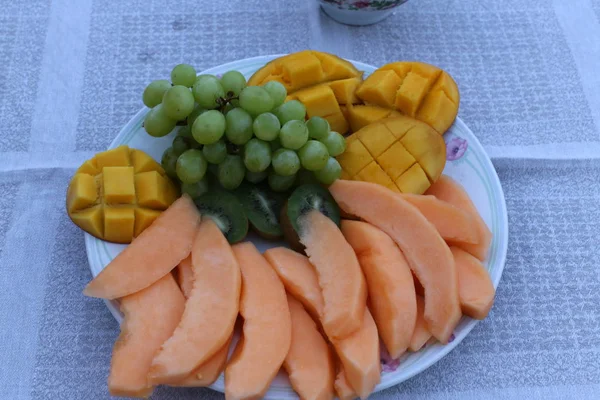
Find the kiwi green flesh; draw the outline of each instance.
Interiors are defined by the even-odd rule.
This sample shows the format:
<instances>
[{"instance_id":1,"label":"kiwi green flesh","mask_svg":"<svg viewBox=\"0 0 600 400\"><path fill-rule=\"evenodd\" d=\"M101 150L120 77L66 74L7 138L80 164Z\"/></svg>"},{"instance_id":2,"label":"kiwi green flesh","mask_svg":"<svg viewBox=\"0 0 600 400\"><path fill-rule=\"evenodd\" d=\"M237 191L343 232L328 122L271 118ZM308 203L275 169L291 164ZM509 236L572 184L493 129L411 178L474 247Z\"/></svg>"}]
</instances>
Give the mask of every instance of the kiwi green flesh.
<instances>
[{"instance_id":1,"label":"kiwi green flesh","mask_svg":"<svg viewBox=\"0 0 600 400\"><path fill-rule=\"evenodd\" d=\"M272 191L265 185L252 185L244 182L236 191L235 193L243 206L250 223L255 231L261 236L267 239L276 239L283 235L279 220L280 212L286 197L281 194Z\"/></svg>"},{"instance_id":2,"label":"kiwi green flesh","mask_svg":"<svg viewBox=\"0 0 600 400\"><path fill-rule=\"evenodd\" d=\"M288 200L287 205L287 215L292 226L295 231L300 234L301 229L298 223L298 218L312 210L319 211L340 226L340 209L328 190L319 185L313 184L306 184L296 188Z\"/></svg>"},{"instance_id":3,"label":"kiwi green flesh","mask_svg":"<svg viewBox=\"0 0 600 400\"><path fill-rule=\"evenodd\" d=\"M236 243L242 240L246 237L248 230L248 219L239 200L233 195L223 190L206 193L195 200L196 205L203 219L208 218L212 219L220 229L231 244Z\"/></svg>"}]
</instances>

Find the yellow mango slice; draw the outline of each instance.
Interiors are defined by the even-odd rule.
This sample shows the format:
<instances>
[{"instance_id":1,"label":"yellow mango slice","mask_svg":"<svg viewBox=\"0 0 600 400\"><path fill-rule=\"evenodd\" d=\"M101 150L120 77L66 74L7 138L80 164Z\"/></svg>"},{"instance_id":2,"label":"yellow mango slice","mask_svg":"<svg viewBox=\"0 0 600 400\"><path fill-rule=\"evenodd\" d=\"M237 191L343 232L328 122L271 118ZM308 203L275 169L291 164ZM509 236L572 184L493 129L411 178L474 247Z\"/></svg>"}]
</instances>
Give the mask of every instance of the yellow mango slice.
<instances>
[{"instance_id":1,"label":"yellow mango slice","mask_svg":"<svg viewBox=\"0 0 600 400\"><path fill-rule=\"evenodd\" d=\"M118 243L130 243L134 237L139 236L155 219L179 197L178 188L170 180L161 166L147 154L140 150L131 149L127 146L120 146L113 149L96 154L93 158L84 162L71 180L67 192L67 211L72 221L85 231L100 239Z\"/></svg>"},{"instance_id":2,"label":"yellow mango slice","mask_svg":"<svg viewBox=\"0 0 600 400\"><path fill-rule=\"evenodd\" d=\"M458 112L460 97L456 83L448 73L435 66L419 62L395 62L383 66L370 75L361 85L356 92L357 96L372 107L396 111L415 118L426 123L442 135L448 129L454 121ZM378 113L369 108L370 122L384 118L391 115L382 116L383 110ZM360 129L366 121L357 120L351 127L355 130Z\"/></svg>"},{"instance_id":3,"label":"yellow mango slice","mask_svg":"<svg viewBox=\"0 0 600 400\"><path fill-rule=\"evenodd\" d=\"M346 151L337 157L342 169L342 179L363 181L376 183L401 193L409 193L422 194L439 178L445 166L446 158L446 148L442 136L426 124L415 119L403 115L382 120L366 126L348 137Z\"/></svg>"}]
</instances>

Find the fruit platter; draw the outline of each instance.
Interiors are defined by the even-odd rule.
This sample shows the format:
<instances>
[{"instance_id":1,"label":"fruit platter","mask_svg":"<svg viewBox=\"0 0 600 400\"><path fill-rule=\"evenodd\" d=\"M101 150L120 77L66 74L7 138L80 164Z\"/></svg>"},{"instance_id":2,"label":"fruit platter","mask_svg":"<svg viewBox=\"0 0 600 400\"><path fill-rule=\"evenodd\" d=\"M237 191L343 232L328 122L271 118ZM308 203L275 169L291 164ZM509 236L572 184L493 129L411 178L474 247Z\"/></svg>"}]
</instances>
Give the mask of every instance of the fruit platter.
<instances>
[{"instance_id":1,"label":"fruit platter","mask_svg":"<svg viewBox=\"0 0 600 400\"><path fill-rule=\"evenodd\" d=\"M373 393L398 384L427 369L458 345L481 319L493 318L493 303L506 258L508 226L504 195L494 168L478 140L457 115L460 104L459 83L437 66L415 61L399 61L376 67L310 49L291 54L255 57L226 64L200 72L186 64L175 65L169 78L150 82L140 97L145 106L118 134L109 148L83 163L72 178L67 191L66 210L71 220L85 232L86 249L93 278L82 294L104 300L122 329L113 349L106 390L113 396L148 398L159 384L177 392L182 387L208 387L225 393L225 399L366 399Z\"/></svg>"}]
</instances>

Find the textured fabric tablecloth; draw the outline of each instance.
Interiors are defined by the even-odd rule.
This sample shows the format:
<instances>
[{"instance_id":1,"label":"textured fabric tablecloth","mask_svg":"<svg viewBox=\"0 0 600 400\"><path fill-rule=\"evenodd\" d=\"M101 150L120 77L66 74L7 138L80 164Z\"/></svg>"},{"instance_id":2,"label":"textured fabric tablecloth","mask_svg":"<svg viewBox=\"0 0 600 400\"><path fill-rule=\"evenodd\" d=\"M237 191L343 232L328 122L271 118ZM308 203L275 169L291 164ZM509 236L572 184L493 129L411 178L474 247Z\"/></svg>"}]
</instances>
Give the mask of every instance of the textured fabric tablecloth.
<instances>
[{"instance_id":1,"label":"textured fabric tablecloth","mask_svg":"<svg viewBox=\"0 0 600 400\"><path fill-rule=\"evenodd\" d=\"M80 292L90 277L82 234L64 213L64 192L75 167L94 153L105 149L127 120L142 107L141 92L149 80L166 77L174 63L187 62L201 69L242 58L314 48L376 65L400 59L427 61L448 70L457 80L462 96L459 115L477 136L493 159L506 194L510 228L508 259L492 312L449 356L411 380L373 396L378 399L600 399L600 72L600 0L526 0L411 0L388 19L374 26L357 28L337 24L320 13L314 0L179 1L163 0L0 0L0 399L107 399L106 385L111 349L119 328L102 301L84 297ZM158 390L152 399L219 399L223 395L206 389Z\"/></svg>"}]
</instances>

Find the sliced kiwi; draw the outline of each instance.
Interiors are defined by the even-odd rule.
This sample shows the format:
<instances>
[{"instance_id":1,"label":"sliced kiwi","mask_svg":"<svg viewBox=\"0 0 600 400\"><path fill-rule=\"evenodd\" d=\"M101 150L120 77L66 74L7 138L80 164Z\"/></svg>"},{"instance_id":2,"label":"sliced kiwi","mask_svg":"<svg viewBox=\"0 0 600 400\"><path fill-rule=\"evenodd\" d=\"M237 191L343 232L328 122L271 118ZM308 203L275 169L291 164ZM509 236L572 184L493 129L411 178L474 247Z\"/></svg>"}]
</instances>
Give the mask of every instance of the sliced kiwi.
<instances>
[{"instance_id":1,"label":"sliced kiwi","mask_svg":"<svg viewBox=\"0 0 600 400\"><path fill-rule=\"evenodd\" d=\"M243 206L250 223L255 231L261 236L267 239L275 239L281 237L283 234L280 224L279 219L281 209L285 201L285 195L272 191L266 184L254 185L244 182L235 191L236 195L241 202Z\"/></svg>"},{"instance_id":2,"label":"sliced kiwi","mask_svg":"<svg viewBox=\"0 0 600 400\"><path fill-rule=\"evenodd\" d=\"M227 239L231 244L241 241L246 237L248 230L248 220L241 202L232 194L224 190L215 190L204 194L195 200L196 205L200 212L203 218L211 218L221 230Z\"/></svg>"},{"instance_id":3,"label":"sliced kiwi","mask_svg":"<svg viewBox=\"0 0 600 400\"><path fill-rule=\"evenodd\" d=\"M299 240L298 236L301 232L298 220L301 216L312 210L317 210L332 220L339 226L340 222L340 209L328 190L317 184L305 184L296 188L289 198L285 205L281 215L281 224L285 238L293 249L298 250L304 250Z\"/></svg>"}]
</instances>

